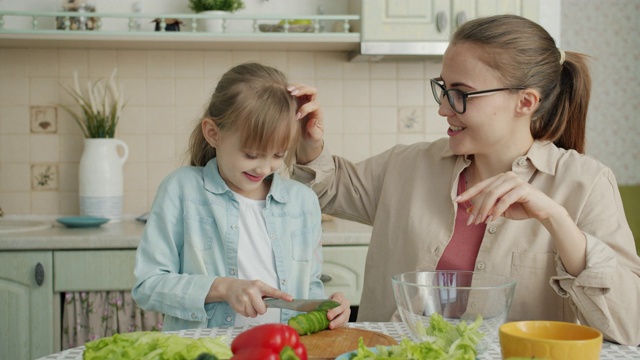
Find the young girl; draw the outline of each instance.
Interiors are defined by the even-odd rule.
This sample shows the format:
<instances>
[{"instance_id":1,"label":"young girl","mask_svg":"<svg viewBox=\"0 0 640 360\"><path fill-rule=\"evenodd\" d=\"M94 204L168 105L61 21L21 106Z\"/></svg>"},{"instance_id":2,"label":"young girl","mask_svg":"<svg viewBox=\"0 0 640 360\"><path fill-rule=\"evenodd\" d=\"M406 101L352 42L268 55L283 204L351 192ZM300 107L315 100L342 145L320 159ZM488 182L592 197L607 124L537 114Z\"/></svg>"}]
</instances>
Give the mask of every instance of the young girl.
<instances>
[{"instance_id":1,"label":"young girl","mask_svg":"<svg viewBox=\"0 0 640 360\"><path fill-rule=\"evenodd\" d=\"M305 119L304 140L298 150L292 178L311 184L318 195L324 212L337 216L373 225L358 321L380 321L399 320L390 281L381 281L397 273L419 270L469 270L513 277L518 281L508 320L537 319L578 322L601 330L606 340L637 346L640 342L640 261L624 212L615 177L610 169L595 159L584 154L586 119L591 83L584 55L558 49L552 37L538 24L518 16L505 15L471 20L457 29L443 57L441 73L430 82L440 115L449 123L448 137L433 142L400 145L356 164L337 156L332 157L322 143L323 127L314 89L304 86L290 87L292 93L301 99L300 117Z\"/></svg>"},{"instance_id":2,"label":"young girl","mask_svg":"<svg viewBox=\"0 0 640 360\"><path fill-rule=\"evenodd\" d=\"M297 102L286 89L287 79L279 70L255 63L247 63L233 67L221 78L201 122L193 131L190 141L191 166L178 169L164 179L158 190L137 252L135 270L136 283L131 294L141 308L165 313L163 330L228 326L240 326L251 323L284 322L297 313L287 310L266 308L263 297L272 297L290 301L295 298L326 298L320 277L322 261L321 244L321 215L317 197L310 189L294 181L282 178L276 173L285 163L290 163L300 130L296 117ZM340 292L330 297L342 304L328 312L331 328L345 325L350 315L349 303Z\"/></svg>"}]
</instances>

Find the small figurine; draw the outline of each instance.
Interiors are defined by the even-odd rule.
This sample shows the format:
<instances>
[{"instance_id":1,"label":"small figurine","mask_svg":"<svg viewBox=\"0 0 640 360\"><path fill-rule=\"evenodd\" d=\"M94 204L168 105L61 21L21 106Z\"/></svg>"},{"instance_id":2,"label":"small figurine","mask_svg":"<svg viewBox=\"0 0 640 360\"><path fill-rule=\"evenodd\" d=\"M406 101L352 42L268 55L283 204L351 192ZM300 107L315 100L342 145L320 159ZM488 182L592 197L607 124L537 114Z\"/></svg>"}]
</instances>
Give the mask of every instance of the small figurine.
<instances>
[{"instance_id":1,"label":"small figurine","mask_svg":"<svg viewBox=\"0 0 640 360\"><path fill-rule=\"evenodd\" d=\"M180 31L180 25L183 23L180 20L167 18L166 20L165 18L165 31ZM161 30L160 26L161 20L160 18L157 18L151 21L155 23L155 31L159 31Z\"/></svg>"},{"instance_id":2,"label":"small figurine","mask_svg":"<svg viewBox=\"0 0 640 360\"><path fill-rule=\"evenodd\" d=\"M77 16L71 16L67 17L61 16L56 17L57 29L66 30L68 23L69 30L95 30L98 18L84 15L79 15ZM95 6L86 3L85 0L68 0L67 3L62 5L64 11L82 13L88 13L95 12Z\"/></svg>"}]
</instances>

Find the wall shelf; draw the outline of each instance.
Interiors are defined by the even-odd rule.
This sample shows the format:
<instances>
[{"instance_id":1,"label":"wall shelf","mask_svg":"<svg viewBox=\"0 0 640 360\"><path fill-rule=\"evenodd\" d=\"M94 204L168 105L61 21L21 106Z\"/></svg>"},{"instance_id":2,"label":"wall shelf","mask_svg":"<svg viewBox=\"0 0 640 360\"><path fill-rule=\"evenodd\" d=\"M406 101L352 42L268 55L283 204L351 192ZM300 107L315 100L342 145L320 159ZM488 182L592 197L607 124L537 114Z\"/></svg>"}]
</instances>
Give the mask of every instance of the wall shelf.
<instances>
[{"instance_id":1,"label":"wall shelf","mask_svg":"<svg viewBox=\"0 0 640 360\"><path fill-rule=\"evenodd\" d=\"M0 47L11 48L99 48L195 50L236 50L346 51L353 51L359 49L360 33L349 32L351 22L361 20L358 15L261 15L240 15L232 14L224 16L193 14L119 14L101 13L0 11ZM69 30L69 23L80 16L98 19L93 30ZM205 31L200 21L213 18L224 19L226 32L216 33ZM311 21L306 32L288 31L295 26L288 26L288 22L296 19L303 19ZM179 19L183 24L180 31L164 31L165 19ZM261 24L276 24L281 20L286 20L285 25L280 27L280 32L262 32L259 28ZM322 31L323 24L333 24L330 29L337 28L343 31L334 32ZM160 31L154 31L152 22L157 19L161 22ZM58 29L62 25L67 27Z\"/></svg>"}]
</instances>

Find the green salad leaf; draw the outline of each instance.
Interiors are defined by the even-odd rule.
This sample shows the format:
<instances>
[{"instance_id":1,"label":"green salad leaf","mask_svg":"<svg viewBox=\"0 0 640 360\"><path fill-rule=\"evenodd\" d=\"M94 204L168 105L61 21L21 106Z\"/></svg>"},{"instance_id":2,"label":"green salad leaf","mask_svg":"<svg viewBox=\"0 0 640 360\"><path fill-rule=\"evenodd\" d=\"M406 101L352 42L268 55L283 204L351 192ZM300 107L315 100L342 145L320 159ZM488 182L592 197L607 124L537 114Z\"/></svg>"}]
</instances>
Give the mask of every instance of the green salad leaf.
<instances>
[{"instance_id":1,"label":"green salad leaf","mask_svg":"<svg viewBox=\"0 0 640 360\"><path fill-rule=\"evenodd\" d=\"M455 326L444 319L441 315L435 313L430 316L429 327L420 329L430 340L423 342L415 342L405 338L397 345L376 347L377 353L366 346L360 337L359 346L355 355L351 356L350 360L394 360L398 359L423 360L475 360L477 355L476 347L484 335L478 328L483 320L479 315L471 325L462 321Z\"/></svg>"},{"instance_id":2,"label":"green salad leaf","mask_svg":"<svg viewBox=\"0 0 640 360\"><path fill-rule=\"evenodd\" d=\"M210 354L219 359L231 359L232 353L225 337L210 338L206 337L194 339L182 337L178 335L148 331L117 334L86 343L83 355L83 360L137 359L146 360L192 360L203 354Z\"/></svg>"}]
</instances>

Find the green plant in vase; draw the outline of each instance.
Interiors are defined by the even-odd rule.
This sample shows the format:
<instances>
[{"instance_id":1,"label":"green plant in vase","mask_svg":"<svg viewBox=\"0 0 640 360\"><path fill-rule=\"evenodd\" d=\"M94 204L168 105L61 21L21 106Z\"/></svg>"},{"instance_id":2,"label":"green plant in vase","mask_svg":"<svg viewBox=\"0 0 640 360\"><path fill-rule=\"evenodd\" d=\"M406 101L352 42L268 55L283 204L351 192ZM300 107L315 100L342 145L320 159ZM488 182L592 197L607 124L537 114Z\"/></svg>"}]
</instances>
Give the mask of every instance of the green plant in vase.
<instances>
[{"instance_id":1,"label":"green plant in vase","mask_svg":"<svg viewBox=\"0 0 640 360\"><path fill-rule=\"evenodd\" d=\"M242 0L189 0L189 6L191 10L197 13L205 11L219 11L234 12L244 8L244 4Z\"/></svg>"},{"instance_id":2,"label":"green plant in vase","mask_svg":"<svg viewBox=\"0 0 640 360\"><path fill-rule=\"evenodd\" d=\"M109 79L101 79L94 83L88 80L87 87L87 95L83 94L79 84L77 73L74 70L74 87L68 86L63 86L63 88L74 100L80 107L81 113L74 111L71 107L61 104L60 106L69 113L80 127L86 139L87 138L114 138L115 133L122 110L125 104L123 100L123 86L116 84L115 77L117 70L116 68L112 73Z\"/></svg>"}]
</instances>

